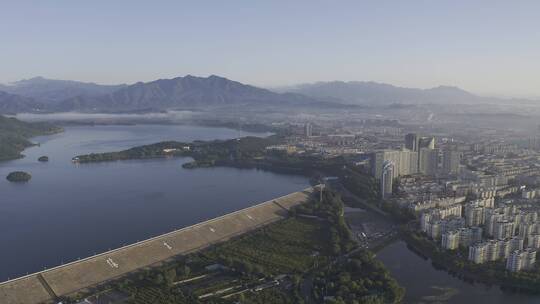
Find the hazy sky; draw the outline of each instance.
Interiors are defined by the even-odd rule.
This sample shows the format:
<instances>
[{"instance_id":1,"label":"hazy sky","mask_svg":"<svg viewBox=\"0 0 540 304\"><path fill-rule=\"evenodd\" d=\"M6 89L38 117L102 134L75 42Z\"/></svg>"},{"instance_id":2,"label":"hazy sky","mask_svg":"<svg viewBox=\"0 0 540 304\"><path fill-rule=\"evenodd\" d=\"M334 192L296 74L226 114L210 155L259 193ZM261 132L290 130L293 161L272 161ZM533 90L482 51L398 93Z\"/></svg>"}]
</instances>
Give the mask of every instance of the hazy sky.
<instances>
[{"instance_id":1,"label":"hazy sky","mask_svg":"<svg viewBox=\"0 0 540 304\"><path fill-rule=\"evenodd\" d=\"M496 95L540 96L540 1L344 1L276 1L197 0L191 1L97 1L48 1L0 0L0 82L7 82L40 75L49 78L70 79L103 83L128 83L193 74L201 76L216 74L247 83L263 86L274 86L326 80L370 80L414 87L430 87L442 84L458 86L477 93Z\"/></svg>"}]
</instances>

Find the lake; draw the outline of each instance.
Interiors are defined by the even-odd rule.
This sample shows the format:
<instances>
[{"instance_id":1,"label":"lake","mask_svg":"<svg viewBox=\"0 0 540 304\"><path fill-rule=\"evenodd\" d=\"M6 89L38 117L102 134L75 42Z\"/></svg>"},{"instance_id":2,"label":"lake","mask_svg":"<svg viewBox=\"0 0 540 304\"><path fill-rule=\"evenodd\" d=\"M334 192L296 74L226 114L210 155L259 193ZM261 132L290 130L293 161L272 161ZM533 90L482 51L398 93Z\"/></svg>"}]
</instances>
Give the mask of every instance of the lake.
<instances>
[{"instance_id":1,"label":"lake","mask_svg":"<svg viewBox=\"0 0 540 304\"><path fill-rule=\"evenodd\" d=\"M507 303L519 304L524 303L540 303L540 296L514 293L504 292L497 286L488 286L484 284L477 283L473 284L452 276L443 270L438 270L433 267L430 260L427 260L407 248L406 243L402 241L398 241L389 245L377 253L377 257L384 263L394 278L398 281L400 285L406 288L406 295L403 303L450 303L469 304L488 303L492 304Z\"/></svg>"},{"instance_id":2,"label":"lake","mask_svg":"<svg viewBox=\"0 0 540 304\"><path fill-rule=\"evenodd\" d=\"M0 281L48 268L187 226L253 205L263 201L308 187L309 183L306 177L280 174L252 169L214 168L182 169L182 163L189 162L190 158L178 158L82 164L73 164L70 159L76 155L94 152L115 151L141 145L167 140L190 141L235 138L245 136L266 136L270 134L252 133L221 128L169 125L137 125L133 126L88 126L66 127L65 132L50 136L36 137L31 141L41 144L24 150L25 158L0 163L0 266ZM8 173L17 170L27 171L33 175L31 181L23 184L10 183L4 178ZM49 162L43 163L37 161L38 157L43 155L49 156Z\"/></svg>"}]
</instances>

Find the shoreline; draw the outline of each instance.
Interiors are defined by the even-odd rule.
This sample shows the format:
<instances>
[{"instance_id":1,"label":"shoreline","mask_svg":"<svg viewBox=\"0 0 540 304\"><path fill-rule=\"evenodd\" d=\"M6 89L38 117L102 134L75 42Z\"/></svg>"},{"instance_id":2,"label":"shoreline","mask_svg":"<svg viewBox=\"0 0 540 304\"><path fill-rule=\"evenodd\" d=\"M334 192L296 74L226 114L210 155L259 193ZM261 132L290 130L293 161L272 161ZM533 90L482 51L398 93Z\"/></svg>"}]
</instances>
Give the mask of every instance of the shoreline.
<instances>
[{"instance_id":1,"label":"shoreline","mask_svg":"<svg viewBox=\"0 0 540 304\"><path fill-rule=\"evenodd\" d=\"M447 260L437 255L427 247L433 244L424 243L428 240L417 240L412 236L410 231L401 231L398 239L406 243L407 248L424 259L431 261L432 267L436 269L442 270L455 277L467 283L480 283L489 286L496 286L505 291L517 294L521 294L536 295L540 294L540 286L528 286L523 283L515 282L516 279L511 277L499 277L500 273L490 265L478 265L480 273L475 273L470 269L468 269L468 261L465 261L455 256L455 252L448 256L452 257ZM464 263L464 268L459 268L455 266L455 262Z\"/></svg>"},{"instance_id":2,"label":"shoreline","mask_svg":"<svg viewBox=\"0 0 540 304\"><path fill-rule=\"evenodd\" d=\"M0 163L3 162L11 161L25 158L27 156L21 153L26 150L26 149L41 145L39 143L35 143L31 141L33 138L43 136L51 136L57 134L63 133L65 131L63 127L59 127L58 126L59 130L51 132L47 132L42 134L38 134L24 139L29 143L22 147L16 147L17 153L18 155L4 157L0 157Z\"/></svg>"}]
</instances>

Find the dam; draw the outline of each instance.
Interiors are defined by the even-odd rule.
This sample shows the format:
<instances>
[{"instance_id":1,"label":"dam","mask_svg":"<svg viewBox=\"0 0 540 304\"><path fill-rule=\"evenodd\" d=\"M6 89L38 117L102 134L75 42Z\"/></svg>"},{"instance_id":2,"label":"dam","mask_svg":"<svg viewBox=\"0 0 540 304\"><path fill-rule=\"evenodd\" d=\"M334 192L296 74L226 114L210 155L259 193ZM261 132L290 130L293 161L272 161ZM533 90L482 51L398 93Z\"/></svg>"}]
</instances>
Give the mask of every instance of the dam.
<instances>
[{"instance_id":1,"label":"dam","mask_svg":"<svg viewBox=\"0 0 540 304\"><path fill-rule=\"evenodd\" d=\"M0 303L7 304L26 304L53 303L58 297L72 295L79 292L84 292L91 288L121 277L127 274L146 267L152 267L171 260L178 256L189 254L254 230L287 217L289 209L308 201L313 193L313 188L308 188L275 199L203 222L126 246L53 268L0 283Z\"/></svg>"}]
</instances>

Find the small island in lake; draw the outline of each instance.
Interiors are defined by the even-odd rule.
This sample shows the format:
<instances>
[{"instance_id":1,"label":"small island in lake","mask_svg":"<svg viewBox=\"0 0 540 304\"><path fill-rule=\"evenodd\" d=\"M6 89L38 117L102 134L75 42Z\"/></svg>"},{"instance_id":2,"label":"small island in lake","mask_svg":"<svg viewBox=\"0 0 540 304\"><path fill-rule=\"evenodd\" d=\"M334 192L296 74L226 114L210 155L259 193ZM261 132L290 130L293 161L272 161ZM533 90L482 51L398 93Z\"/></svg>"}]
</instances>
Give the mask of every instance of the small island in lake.
<instances>
[{"instance_id":1,"label":"small island in lake","mask_svg":"<svg viewBox=\"0 0 540 304\"><path fill-rule=\"evenodd\" d=\"M48 162L49 160L48 156L42 156L38 158L38 161L43 162Z\"/></svg>"},{"instance_id":2,"label":"small island in lake","mask_svg":"<svg viewBox=\"0 0 540 304\"><path fill-rule=\"evenodd\" d=\"M6 179L11 182L27 182L31 179L31 175L29 173L21 171L14 171L16 172L12 172L7 175Z\"/></svg>"}]
</instances>

